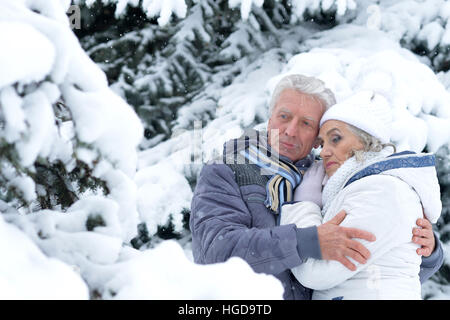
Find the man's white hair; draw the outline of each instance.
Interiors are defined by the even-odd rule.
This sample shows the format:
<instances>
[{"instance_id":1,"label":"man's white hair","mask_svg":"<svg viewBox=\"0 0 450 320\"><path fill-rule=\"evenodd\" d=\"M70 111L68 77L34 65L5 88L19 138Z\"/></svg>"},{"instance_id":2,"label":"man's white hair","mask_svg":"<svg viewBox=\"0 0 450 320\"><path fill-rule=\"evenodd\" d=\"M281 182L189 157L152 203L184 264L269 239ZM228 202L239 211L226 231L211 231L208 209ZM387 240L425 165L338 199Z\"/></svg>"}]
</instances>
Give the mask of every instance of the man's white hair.
<instances>
[{"instance_id":1,"label":"man's white hair","mask_svg":"<svg viewBox=\"0 0 450 320\"><path fill-rule=\"evenodd\" d=\"M325 87L325 83L319 79L298 74L293 74L284 77L280 80L274 89L269 107L269 117L271 116L274 109L282 92L287 89L292 89L317 99L326 110L336 103L335 97L332 91Z\"/></svg>"}]
</instances>

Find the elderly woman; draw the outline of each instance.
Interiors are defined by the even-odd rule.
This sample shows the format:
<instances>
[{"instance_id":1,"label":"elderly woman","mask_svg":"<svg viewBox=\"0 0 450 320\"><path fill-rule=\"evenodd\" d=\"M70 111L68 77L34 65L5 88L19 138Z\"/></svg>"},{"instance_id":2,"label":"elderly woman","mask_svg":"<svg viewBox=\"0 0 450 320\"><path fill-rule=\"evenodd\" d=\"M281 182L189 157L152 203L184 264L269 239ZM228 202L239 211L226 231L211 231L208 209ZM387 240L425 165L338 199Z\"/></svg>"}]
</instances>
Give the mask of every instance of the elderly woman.
<instances>
[{"instance_id":1,"label":"elderly woman","mask_svg":"<svg viewBox=\"0 0 450 320\"><path fill-rule=\"evenodd\" d=\"M296 191L294 199L299 202L284 205L282 209L281 224L294 224L298 227L307 227L324 223L336 217L341 210L345 210L347 215L340 226L359 228L373 233L377 237L375 242L360 241L371 251L371 256L365 265L349 258L357 268L352 271L335 261L310 259L291 270L300 283L307 287L314 289L313 299L421 299L421 287L419 277L421 258L415 253L419 246L411 241L411 232L417 219L423 217L423 211L432 223L436 222L441 212L440 190L434 164L434 156L429 154L417 154L410 152L395 153L395 146L389 143L390 108L384 98L371 92L364 91L330 108L321 119L319 137L322 149L320 155L323 161L315 164L306 172L303 183ZM322 199L310 201L304 201L306 195L316 192L315 188L323 186Z\"/></svg>"}]
</instances>

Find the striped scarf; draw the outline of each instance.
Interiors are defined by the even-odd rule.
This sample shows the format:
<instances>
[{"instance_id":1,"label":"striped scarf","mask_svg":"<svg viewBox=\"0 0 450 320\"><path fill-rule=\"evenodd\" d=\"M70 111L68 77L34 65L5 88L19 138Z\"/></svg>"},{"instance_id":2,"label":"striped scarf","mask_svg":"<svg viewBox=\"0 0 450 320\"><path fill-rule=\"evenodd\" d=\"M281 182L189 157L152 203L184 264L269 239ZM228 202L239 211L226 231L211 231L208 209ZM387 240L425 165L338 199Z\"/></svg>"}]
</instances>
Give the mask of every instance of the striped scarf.
<instances>
[{"instance_id":1,"label":"striped scarf","mask_svg":"<svg viewBox=\"0 0 450 320\"><path fill-rule=\"evenodd\" d=\"M251 163L256 165L261 168L261 174L270 176L266 186L266 197L265 204L267 208L271 209L274 213L279 214L282 206L285 202L289 202L293 200L294 189L299 185L302 179L302 174L298 167L291 162L283 161L278 154L271 150L267 146L267 132L252 131L249 135L244 134L241 138L234 140L239 142L246 141L237 152ZM303 163L303 168L306 170L311 163L309 156Z\"/></svg>"}]
</instances>

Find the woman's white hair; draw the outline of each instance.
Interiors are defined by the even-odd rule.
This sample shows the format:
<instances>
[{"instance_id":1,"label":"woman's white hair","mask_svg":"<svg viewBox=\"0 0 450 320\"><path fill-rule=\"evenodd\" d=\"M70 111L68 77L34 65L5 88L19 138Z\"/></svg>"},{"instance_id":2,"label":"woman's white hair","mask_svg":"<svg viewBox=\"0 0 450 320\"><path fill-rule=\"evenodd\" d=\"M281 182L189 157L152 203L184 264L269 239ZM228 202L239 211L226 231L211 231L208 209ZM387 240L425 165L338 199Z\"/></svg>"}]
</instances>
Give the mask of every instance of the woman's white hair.
<instances>
[{"instance_id":1,"label":"woman's white hair","mask_svg":"<svg viewBox=\"0 0 450 320\"><path fill-rule=\"evenodd\" d=\"M325 87L325 83L319 79L298 74L293 74L284 77L279 81L274 90L272 96L269 106L269 116L271 116L273 111L280 96L283 91L287 89L292 89L308 95L318 100L325 107L325 111L337 102L332 91Z\"/></svg>"},{"instance_id":2,"label":"woman's white hair","mask_svg":"<svg viewBox=\"0 0 450 320\"><path fill-rule=\"evenodd\" d=\"M359 150L353 150L353 154L357 161L364 161L364 154L367 152L379 152L386 147L392 147L395 154L396 150L395 144L389 143L382 143L379 139L360 129L350 124L346 124L349 130L354 134L355 134L360 141L363 145L363 149Z\"/></svg>"}]
</instances>

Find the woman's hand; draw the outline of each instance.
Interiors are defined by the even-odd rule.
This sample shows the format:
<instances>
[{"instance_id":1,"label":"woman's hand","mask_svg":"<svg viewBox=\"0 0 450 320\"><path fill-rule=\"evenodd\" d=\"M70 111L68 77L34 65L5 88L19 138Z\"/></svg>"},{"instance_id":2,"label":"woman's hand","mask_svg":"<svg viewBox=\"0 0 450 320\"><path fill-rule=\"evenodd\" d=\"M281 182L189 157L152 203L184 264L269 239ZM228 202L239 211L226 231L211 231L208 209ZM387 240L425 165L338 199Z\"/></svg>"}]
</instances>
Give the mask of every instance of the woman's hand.
<instances>
[{"instance_id":1,"label":"woman's hand","mask_svg":"<svg viewBox=\"0 0 450 320\"><path fill-rule=\"evenodd\" d=\"M322 207L322 184L325 174L322 161L317 161L319 162L314 162L304 175L300 184L295 190L294 197L294 201L310 201L317 204L320 207Z\"/></svg>"}]
</instances>

